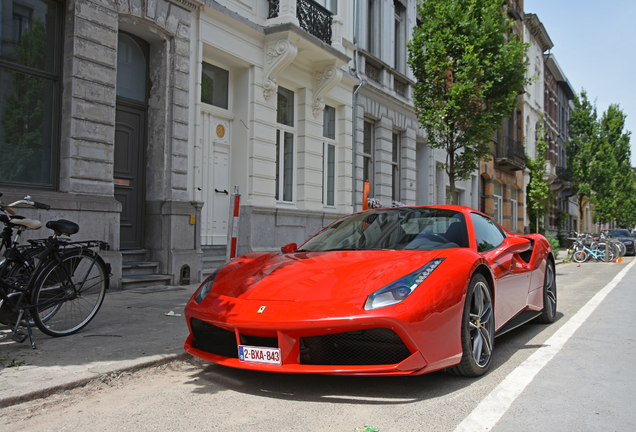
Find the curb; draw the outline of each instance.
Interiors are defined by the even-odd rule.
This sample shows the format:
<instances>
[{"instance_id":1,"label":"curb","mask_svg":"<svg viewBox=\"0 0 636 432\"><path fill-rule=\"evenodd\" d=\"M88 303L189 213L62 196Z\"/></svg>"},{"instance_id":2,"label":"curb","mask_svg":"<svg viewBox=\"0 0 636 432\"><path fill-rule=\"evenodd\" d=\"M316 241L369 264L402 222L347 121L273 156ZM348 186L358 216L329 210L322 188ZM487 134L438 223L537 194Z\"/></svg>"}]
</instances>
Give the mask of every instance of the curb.
<instances>
[{"instance_id":1,"label":"curb","mask_svg":"<svg viewBox=\"0 0 636 432\"><path fill-rule=\"evenodd\" d=\"M41 399L62 391L75 389L81 387L102 376L114 373L134 372L151 367L169 363L178 360L187 360L193 356L188 353L170 354L163 358L145 362L132 366L112 370L108 372L74 381L67 383L54 386L44 389L21 395L0 399L0 408L5 408L10 406L37 399Z\"/></svg>"}]
</instances>

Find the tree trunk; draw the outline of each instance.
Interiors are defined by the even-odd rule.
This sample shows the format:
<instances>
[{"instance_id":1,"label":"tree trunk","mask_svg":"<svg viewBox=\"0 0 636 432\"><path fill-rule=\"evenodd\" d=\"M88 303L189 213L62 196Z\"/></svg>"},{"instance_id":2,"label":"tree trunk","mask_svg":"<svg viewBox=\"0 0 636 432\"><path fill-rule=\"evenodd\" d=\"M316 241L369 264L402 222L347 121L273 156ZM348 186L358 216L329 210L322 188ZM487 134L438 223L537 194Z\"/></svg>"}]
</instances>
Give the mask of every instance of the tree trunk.
<instances>
[{"instance_id":1,"label":"tree trunk","mask_svg":"<svg viewBox=\"0 0 636 432\"><path fill-rule=\"evenodd\" d=\"M449 188L450 198L449 202L451 205L458 204L454 202L455 196L455 187L454 156L454 152L449 152L447 155L447 174L449 178Z\"/></svg>"},{"instance_id":2,"label":"tree trunk","mask_svg":"<svg viewBox=\"0 0 636 432\"><path fill-rule=\"evenodd\" d=\"M579 194L577 194L578 205L579 213L578 228L578 232L582 232L583 210L583 208L582 204L583 200L583 196Z\"/></svg>"}]
</instances>

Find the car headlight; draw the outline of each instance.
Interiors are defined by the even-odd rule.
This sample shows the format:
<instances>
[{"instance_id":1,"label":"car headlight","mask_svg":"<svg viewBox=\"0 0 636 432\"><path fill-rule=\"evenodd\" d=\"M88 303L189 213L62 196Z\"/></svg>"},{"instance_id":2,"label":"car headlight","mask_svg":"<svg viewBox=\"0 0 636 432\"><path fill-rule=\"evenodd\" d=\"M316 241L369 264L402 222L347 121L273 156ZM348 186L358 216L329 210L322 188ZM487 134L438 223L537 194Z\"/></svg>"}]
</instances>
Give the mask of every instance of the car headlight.
<instances>
[{"instance_id":1,"label":"car headlight","mask_svg":"<svg viewBox=\"0 0 636 432\"><path fill-rule=\"evenodd\" d=\"M369 295L365 303L364 310L371 310L397 304L403 301L443 262L444 258L439 258L431 261L425 266L418 270L403 277L396 281Z\"/></svg>"},{"instance_id":2,"label":"car headlight","mask_svg":"<svg viewBox=\"0 0 636 432\"><path fill-rule=\"evenodd\" d=\"M205 281L199 288L194 297L194 299L197 303L201 303L205 297L209 294L214 281L217 274L220 269L218 269L208 277Z\"/></svg>"}]
</instances>

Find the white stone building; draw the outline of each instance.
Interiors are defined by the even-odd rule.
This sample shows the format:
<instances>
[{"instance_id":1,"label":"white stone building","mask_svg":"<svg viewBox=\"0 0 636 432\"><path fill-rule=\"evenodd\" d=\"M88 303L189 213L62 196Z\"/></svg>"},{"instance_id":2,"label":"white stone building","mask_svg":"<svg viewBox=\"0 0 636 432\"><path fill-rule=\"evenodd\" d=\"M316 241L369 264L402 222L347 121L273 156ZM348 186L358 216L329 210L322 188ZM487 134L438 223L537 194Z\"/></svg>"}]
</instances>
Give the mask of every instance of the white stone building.
<instances>
[{"instance_id":1,"label":"white stone building","mask_svg":"<svg viewBox=\"0 0 636 432\"><path fill-rule=\"evenodd\" d=\"M347 37L352 39L352 23L353 2L323 2L330 10L308 0L248 1L219 0L208 2L193 15L190 69L197 72L191 75L190 114L189 156L188 189L193 200L204 204L201 210L201 246L205 254L203 270L207 272L225 259L227 239L230 195L237 185L241 194L238 251L279 250L282 245L292 242L301 244L317 231L339 217L352 212L352 93L359 80L348 71L353 51L345 46Z\"/></svg>"},{"instance_id":2,"label":"white stone building","mask_svg":"<svg viewBox=\"0 0 636 432\"><path fill-rule=\"evenodd\" d=\"M544 53L554 46L544 26L535 14L526 13L524 17L524 42L531 44L526 54L529 62L527 70L527 78L532 79L532 83L527 87L524 96L523 112L525 123L525 147L527 156L534 160L536 156L537 131L541 128L545 129L544 122ZM524 175L524 185L528 185L530 181L530 171L526 168ZM524 227L529 227L528 214L524 211ZM526 195L524 192L524 209L528 209Z\"/></svg>"},{"instance_id":3,"label":"white stone building","mask_svg":"<svg viewBox=\"0 0 636 432\"><path fill-rule=\"evenodd\" d=\"M362 84L354 97L356 157L354 190L356 211L361 208L364 182L369 179L369 196L380 199L385 206L390 206L392 201L399 201L407 205L446 204L449 181L447 176L440 166L446 162L446 151L434 150L427 146L424 132L419 126L411 97L414 76L407 64L407 54L406 42L412 38L412 31L418 20L416 0L358 0L357 31L354 42L358 48L357 69L363 77ZM478 170L470 181L457 181L455 203L478 208Z\"/></svg>"}]
</instances>

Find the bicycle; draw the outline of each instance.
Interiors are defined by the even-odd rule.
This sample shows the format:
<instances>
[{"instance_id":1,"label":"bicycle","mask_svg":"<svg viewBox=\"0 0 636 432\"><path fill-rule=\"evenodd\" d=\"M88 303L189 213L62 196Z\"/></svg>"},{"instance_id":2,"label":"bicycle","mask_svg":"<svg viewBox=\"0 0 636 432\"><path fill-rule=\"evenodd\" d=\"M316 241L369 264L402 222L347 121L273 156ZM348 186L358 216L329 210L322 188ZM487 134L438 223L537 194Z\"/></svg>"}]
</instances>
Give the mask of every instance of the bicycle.
<instances>
[{"instance_id":1,"label":"bicycle","mask_svg":"<svg viewBox=\"0 0 636 432\"><path fill-rule=\"evenodd\" d=\"M616 249L618 257L623 257L626 253L626 247L623 243L616 239L611 237L611 230L602 230L599 237L603 241L608 242Z\"/></svg>"},{"instance_id":2,"label":"bicycle","mask_svg":"<svg viewBox=\"0 0 636 432\"><path fill-rule=\"evenodd\" d=\"M577 237L572 248L572 259L579 263L586 262L591 256L598 261L605 261L606 251L606 245L607 247L607 254L610 261L613 261L618 254L611 243L597 243L590 234L576 233Z\"/></svg>"},{"instance_id":3,"label":"bicycle","mask_svg":"<svg viewBox=\"0 0 636 432\"><path fill-rule=\"evenodd\" d=\"M20 343L29 338L32 348L36 348L32 327L34 325L47 335L56 337L74 334L86 326L94 317L100 308L109 285L110 267L104 261L97 251L110 249L108 243L97 240L91 240L74 242L60 237L73 235L79 231L79 225L66 220L48 221L46 227L53 230L54 234L46 239L33 241L28 249L22 251L16 240L9 245L4 244L5 250L5 259L0 265L0 323L9 325L12 331L12 339ZM19 266L29 267L29 255L35 263L32 271L24 271L20 277L8 276ZM7 221L12 228L15 222L12 218ZM27 327L27 333L22 332L19 327Z\"/></svg>"}]
</instances>

